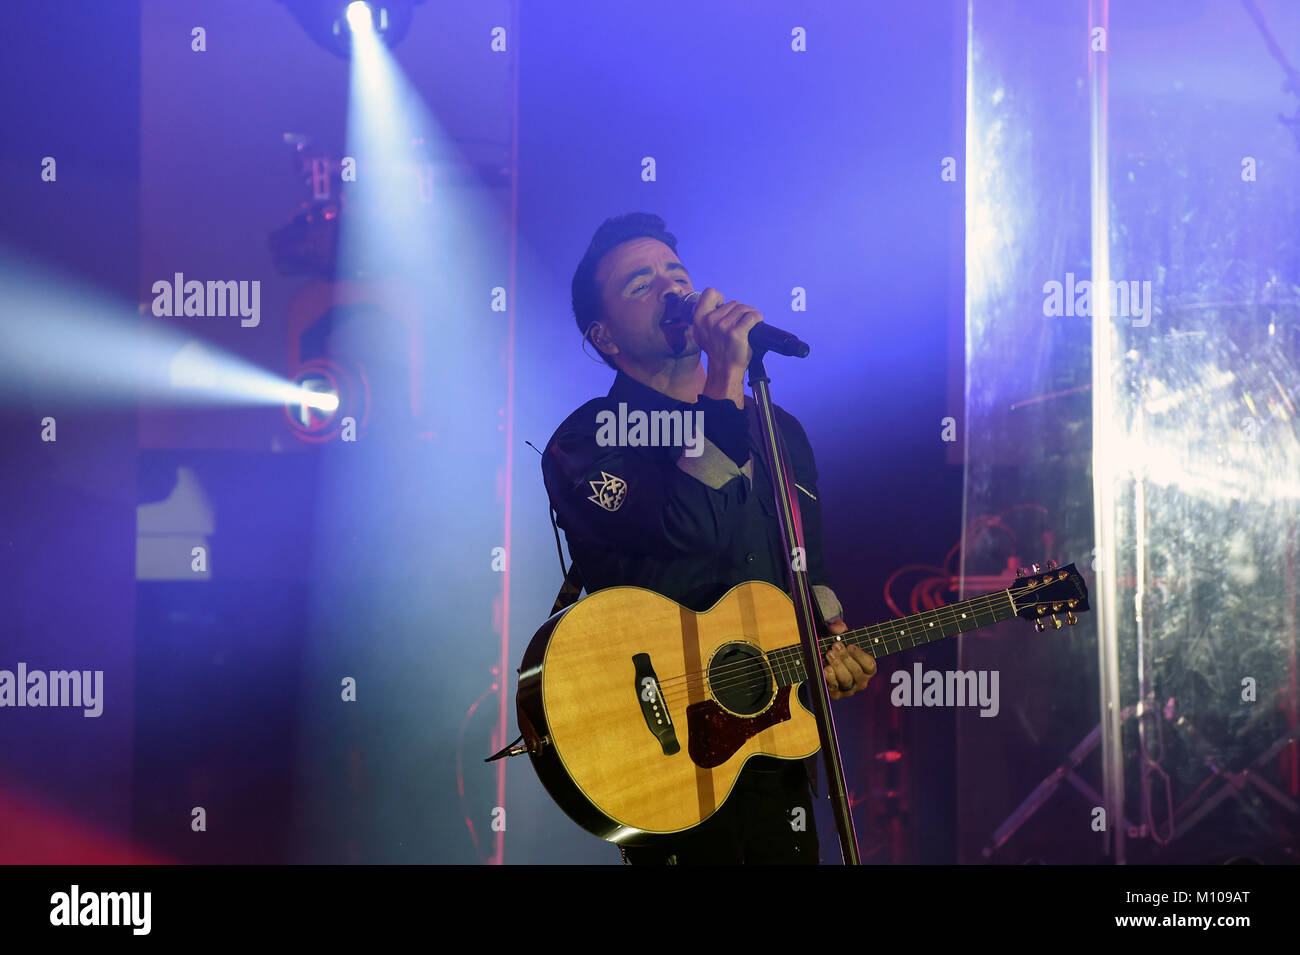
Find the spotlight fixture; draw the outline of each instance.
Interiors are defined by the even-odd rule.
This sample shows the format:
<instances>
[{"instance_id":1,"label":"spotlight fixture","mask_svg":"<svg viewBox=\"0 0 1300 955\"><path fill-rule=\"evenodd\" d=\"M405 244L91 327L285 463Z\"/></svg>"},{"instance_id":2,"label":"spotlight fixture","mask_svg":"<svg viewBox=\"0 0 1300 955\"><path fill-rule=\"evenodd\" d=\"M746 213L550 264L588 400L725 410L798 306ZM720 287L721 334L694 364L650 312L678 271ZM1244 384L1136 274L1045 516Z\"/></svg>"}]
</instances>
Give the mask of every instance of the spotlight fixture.
<instances>
[{"instance_id":1,"label":"spotlight fixture","mask_svg":"<svg viewBox=\"0 0 1300 955\"><path fill-rule=\"evenodd\" d=\"M425 0L279 0L316 43L343 59L351 59L354 34L365 32L372 33L392 49L409 31L414 6Z\"/></svg>"},{"instance_id":2,"label":"spotlight fixture","mask_svg":"<svg viewBox=\"0 0 1300 955\"><path fill-rule=\"evenodd\" d=\"M346 7L345 16L347 22L354 32L375 28L371 8L367 0L354 0ZM387 27L387 12L381 8L379 29Z\"/></svg>"},{"instance_id":3,"label":"spotlight fixture","mask_svg":"<svg viewBox=\"0 0 1300 955\"><path fill-rule=\"evenodd\" d=\"M326 442L337 436L345 418L351 417L359 428L364 428L369 418L369 386L363 370L358 369L351 373L332 361L319 359L306 362L291 382L295 395L283 405L286 420L292 433L304 442L318 444Z\"/></svg>"}]
</instances>

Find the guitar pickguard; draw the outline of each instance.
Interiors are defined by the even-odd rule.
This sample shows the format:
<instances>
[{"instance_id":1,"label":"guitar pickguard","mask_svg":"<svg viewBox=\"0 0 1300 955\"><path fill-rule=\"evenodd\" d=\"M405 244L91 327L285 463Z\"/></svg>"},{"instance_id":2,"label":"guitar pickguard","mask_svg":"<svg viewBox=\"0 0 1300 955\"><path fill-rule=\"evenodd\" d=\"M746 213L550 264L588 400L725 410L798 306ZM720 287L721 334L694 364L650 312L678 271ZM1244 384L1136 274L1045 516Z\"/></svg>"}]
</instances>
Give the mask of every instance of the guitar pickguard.
<instances>
[{"instance_id":1,"label":"guitar pickguard","mask_svg":"<svg viewBox=\"0 0 1300 955\"><path fill-rule=\"evenodd\" d=\"M711 768L726 762L746 741L769 727L790 719L789 686L779 688L771 706L755 717L739 717L728 712L713 700L705 700L686 707L686 716L688 731L688 752L693 762L704 768Z\"/></svg>"}]
</instances>

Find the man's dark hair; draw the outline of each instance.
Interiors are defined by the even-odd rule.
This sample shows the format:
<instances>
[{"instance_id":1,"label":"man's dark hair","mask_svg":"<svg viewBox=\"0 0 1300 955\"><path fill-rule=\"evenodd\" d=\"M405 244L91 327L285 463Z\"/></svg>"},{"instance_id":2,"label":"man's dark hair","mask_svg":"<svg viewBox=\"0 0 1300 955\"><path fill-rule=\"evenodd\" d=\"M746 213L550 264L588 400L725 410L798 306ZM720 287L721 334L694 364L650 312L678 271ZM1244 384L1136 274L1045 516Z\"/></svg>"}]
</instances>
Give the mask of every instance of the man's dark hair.
<instances>
[{"instance_id":1,"label":"man's dark hair","mask_svg":"<svg viewBox=\"0 0 1300 955\"><path fill-rule=\"evenodd\" d=\"M600 290L595 280L598 263L605 254L618 245L632 239L646 237L661 241L676 253L678 239L666 230L666 224L661 217L648 213L628 213L605 220L597 230L583 258L576 269L571 286L572 306L579 331L586 337L593 323L604 317ZM607 364L617 370L618 366L608 354L596 349Z\"/></svg>"}]
</instances>

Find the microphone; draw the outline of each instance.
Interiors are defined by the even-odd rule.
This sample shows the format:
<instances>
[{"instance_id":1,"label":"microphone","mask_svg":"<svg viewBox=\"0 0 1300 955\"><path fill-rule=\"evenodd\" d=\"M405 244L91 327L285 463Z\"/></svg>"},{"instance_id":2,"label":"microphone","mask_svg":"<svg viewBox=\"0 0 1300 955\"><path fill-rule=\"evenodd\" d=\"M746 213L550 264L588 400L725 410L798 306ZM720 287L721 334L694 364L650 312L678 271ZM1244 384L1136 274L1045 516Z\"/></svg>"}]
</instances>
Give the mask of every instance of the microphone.
<instances>
[{"instance_id":1,"label":"microphone","mask_svg":"<svg viewBox=\"0 0 1300 955\"><path fill-rule=\"evenodd\" d=\"M810 347L793 334L761 321L752 327L747 338L752 348L756 351L764 350L787 356L803 358L809 354ZM680 319L690 323L694 308L701 296L702 292L696 291L683 297L679 296L668 298L667 308L671 313L674 309Z\"/></svg>"}]
</instances>

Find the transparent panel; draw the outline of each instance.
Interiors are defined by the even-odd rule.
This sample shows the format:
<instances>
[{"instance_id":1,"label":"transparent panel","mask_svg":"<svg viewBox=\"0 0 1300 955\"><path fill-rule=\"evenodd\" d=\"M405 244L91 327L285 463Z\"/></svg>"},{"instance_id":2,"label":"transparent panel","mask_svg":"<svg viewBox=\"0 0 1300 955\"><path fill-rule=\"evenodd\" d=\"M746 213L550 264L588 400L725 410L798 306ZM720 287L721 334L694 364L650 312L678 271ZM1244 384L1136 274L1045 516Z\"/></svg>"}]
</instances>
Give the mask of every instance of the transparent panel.
<instances>
[{"instance_id":1,"label":"transparent panel","mask_svg":"<svg viewBox=\"0 0 1300 955\"><path fill-rule=\"evenodd\" d=\"M967 352L966 591L1007 585L1006 567L1050 560L1077 563L1091 587L1093 608L1074 625L1037 633L1021 621L963 638L961 668L998 671L1001 700L996 718L958 710L961 858L965 862L1216 862L1239 856L1281 862L1297 822L1295 594L1300 457L1295 408L1300 380L1300 76L1284 87L1300 26L1300 7L1278 0L1159 0L1134 10L1081 0L1043 5L1007 0L973 0L970 9L967 147ZM1108 637L1099 608L1112 608L1119 711L1118 791L1104 834L1094 829L1106 790L1102 761L1099 643ZM1094 550L1109 534L1115 554Z\"/></svg>"}]
</instances>

